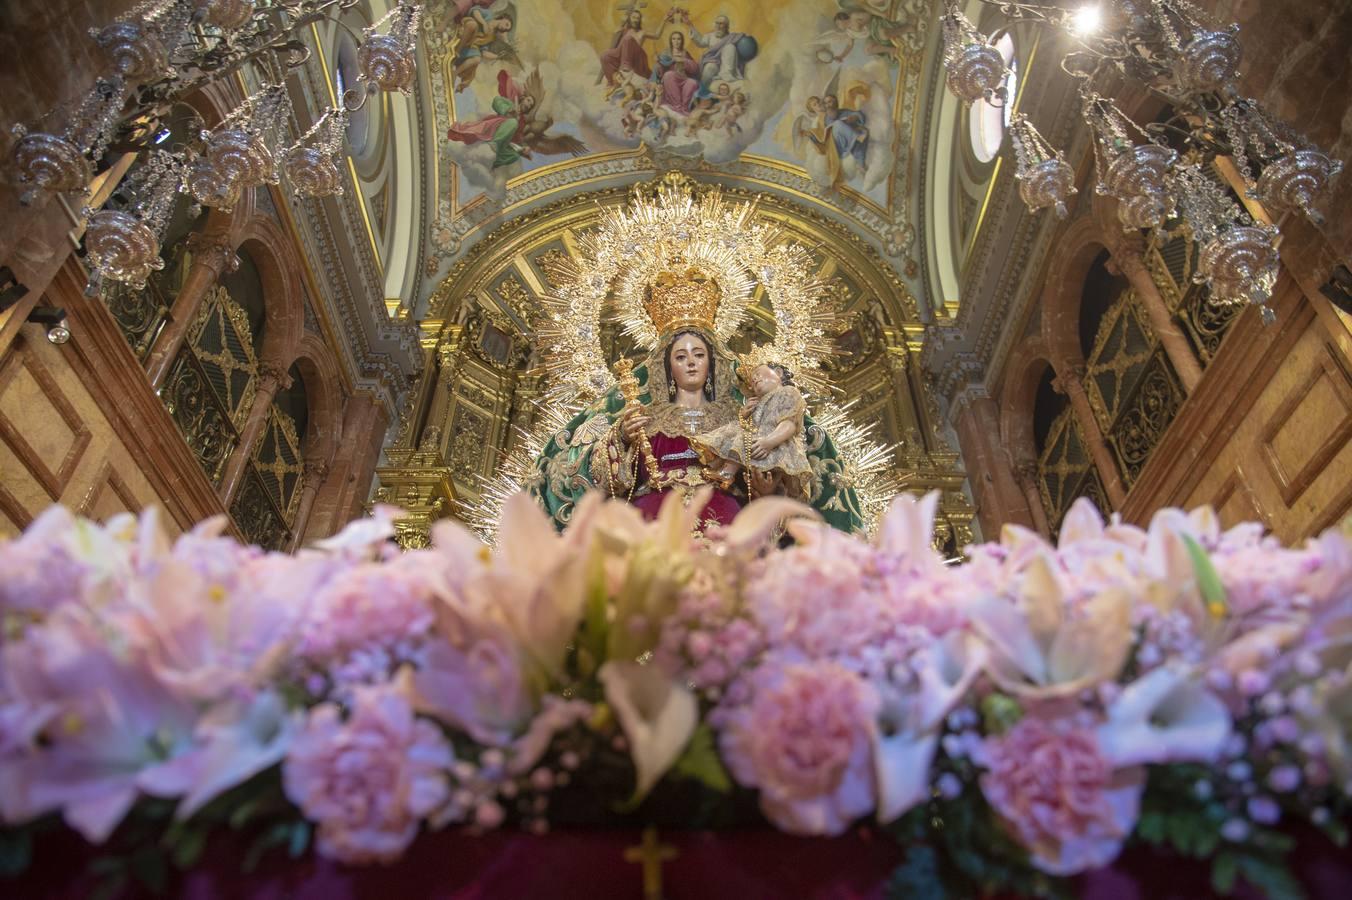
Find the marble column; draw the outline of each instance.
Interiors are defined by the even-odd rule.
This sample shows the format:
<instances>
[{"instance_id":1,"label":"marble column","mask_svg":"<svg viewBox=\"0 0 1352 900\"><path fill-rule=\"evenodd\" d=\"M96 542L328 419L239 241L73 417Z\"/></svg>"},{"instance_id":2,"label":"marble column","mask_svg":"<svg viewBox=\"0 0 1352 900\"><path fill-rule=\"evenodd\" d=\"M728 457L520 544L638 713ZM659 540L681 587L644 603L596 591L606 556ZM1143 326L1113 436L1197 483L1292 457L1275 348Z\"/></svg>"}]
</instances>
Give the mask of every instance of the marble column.
<instances>
[{"instance_id":1,"label":"marble column","mask_svg":"<svg viewBox=\"0 0 1352 900\"><path fill-rule=\"evenodd\" d=\"M291 380L286 368L274 362L265 361L259 364L254 400L245 424L241 430L240 441L227 462L218 492L225 506L229 508L241 481L253 448L261 436L266 423L269 410L278 391L290 386Z\"/></svg>"},{"instance_id":2,"label":"marble column","mask_svg":"<svg viewBox=\"0 0 1352 900\"><path fill-rule=\"evenodd\" d=\"M1068 397L1075 417L1113 509L1119 509L1125 500L1126 494L1115 462L1102 434L1083 385L1084 366L1055 366L1056 374L1054 388Z\"/></svg>"},{"instance_id":3,"label":"marble column","mask_svg":"<svg viewBox=\"0 0 1352 900\"><path fill-rule=\"evenodd\" d=\"M1116 268L1126 277L1147 313L1153 330L1163 347L1186 392L1193 393L1202 376L1202 369L1186 337L1153 279L1138 249L1130 246L1119 246L1111 249L1109 270Z\"/></svg>"},{"instance_id":4,"label":"marble column","mask_svg":"<svg viewBox=\"0 0 1352 900\"><path fill-rule=\"evenodd\" d=\"M1036 461L1029 459L1015 461L1015 476L1029 509L1034 527L1044 536L1050 537L1050 527L1039 487L1039 471Z\"/></svg>"},{"instance_id":5,"label":"marble column","mask_svg":"<svg viewBox=\"0 0 1352 900\"><path fill-rule=\"evenodd\" d=\"M964 464L976 503L983 534L994 538L1005 523L1031 526L1035 521L1026 505L1026 499L1016 480L1008 455L1001 443L999 427L999 410L996 402L982 391L974 393L970 387L956 398L957 410L954 421Z\"/></svg>"},{"instance_id":6,"label":"marble column","mask_svg":"<svg viewBox=\"0 0 1352 900\"><path fill-rule=\"evenodd\" d=\"M330 471L330 465L323 460L307 461L304 465L300 499L295 518L292 524L293 539L289 549L294 552L301 547L315 500Z\"/></svg>"},{"instance_id":7,"label":"marble column","mask_svg":"<svg viewBox=\"0 0 1352 900\"><path fill-rule=\"evenodd\" d=\"M166 321L151 350L146 365L148 378L155 390L162 386L205 296L223 274L234 271L240 264L234 248L224 234L198 232L188 237L188 247L192 253L190 266L183 284L173 302Z\"/></svg>"}]
</instances>

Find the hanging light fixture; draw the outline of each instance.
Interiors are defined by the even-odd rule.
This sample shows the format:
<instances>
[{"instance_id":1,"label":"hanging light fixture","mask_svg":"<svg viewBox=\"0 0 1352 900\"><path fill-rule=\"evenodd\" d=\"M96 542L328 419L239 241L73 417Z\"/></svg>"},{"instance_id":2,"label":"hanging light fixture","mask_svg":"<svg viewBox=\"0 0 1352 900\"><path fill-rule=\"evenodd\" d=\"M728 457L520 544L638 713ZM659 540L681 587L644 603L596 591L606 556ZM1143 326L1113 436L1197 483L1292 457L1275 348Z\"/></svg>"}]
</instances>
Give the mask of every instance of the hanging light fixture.
<instances>
[{"instance_id":1,"label":"hanging light fixture","mask_svg":"<svg viewBox=\"0 0 1352 900\"><path fill-rule=\"evenodd\" d=\"M323 197L342 193L342 181L339 165L348 118L347 109L341 107L327 110L305 135L286 151L283 166L288 181L298 196Z\"/></svg>"},{"instance_id":2,"label":"hanging light fixture","mask_svg":"<svg viewBox=\"0 0 1352 900\"><path fill-rule=\"evenodd\" d=\"M363 40L358 49L357 58L361 79L382 91L411 92L416 76L416 40L421 11L416 5L400 4L363 31ZM378 28L388 22L390 26L387 34L379 33Z\"/></svg>"},{"instance_id":3,"label":"hanging light fixture","mask_svg":"<svg viewBox=\"0 0 1352 900\"><path fill-rule=\"evenodd\" d=\"M1024 115L1016 114L1011 121L1009 132L1016 159L1016 178L1019 183L1021 197L1031 211L1052 206L1058 218L1065 219L1068 215L1068 200L1077 193L1074 183L1074 171L1064 160L1060 151L1054 150Z\"/></svg>"},{"instance_id":4,"label":"hanging light fixture","mask_svg":"<svg viewBox=\"0 0 1352 900\"><path fill-rule=\"evenodd\" d=\"M85 236L86 257L92 271L86 292L90 297L98 294L105 279L125 283L138 290L144 288L150 274L163 268L164 263L159 254L161 241L182 183L182 160L174 154L163 151L152 151L146 163L131 174L120 188L131 200L125 209L85 210L88 220Z\"/></svg>"},{"instance_id":5,"label":"hanging light fixture","mask_svg":"<svg viewBox=\"0 0 1352 900\"><path fill-rule=\"evenodd\" d=\"M1087 89L1082 96L1084 115L1092 133L1097 179L1096 193L1118 199L1117 214L1126 231L1159 227L1174 210L1175 204L1167 174L1179 157L1172 149L1154 142L1109 99Z\"/></svg>"},{"instance_id":6,"label":"hanging light fixture","mask_svg":"<svg viewBox=\"0 0 1352 900\"><path fill-rule=\"evenodd\" d=\"M410 91L416 81L416 48L421 12L417 0L399 0L387 14L365 30L357 53L365 91L347 91L338 109L325 110L302 138L287 146L283 136L292 116L284 81L288 70L304 64L311 56L300 34L318 19L339 16L357 0L146 0L90 37L104 57L104 70L77 104L44 117L66 121L62 129L15 127L12 156L21 202L31 205L54 193L87 193L96 165L111 148L147 153L148 162L119 189L136 199L129 209L87 210L86 247L92 268L92 292L106 279L142 286L149 273L159 268L159 238L177 192L189 193L197 203L229 212L249 188L276 182L283 171L299 195L324 196L341 191L339 159L348 115L377 91ZM256 62L267 83L220 123L185 146L163 147L170 112L188 96Z\"/></svg>"},{"instance_id":7,"label":"hanging light fixture","mask_svg":"<svg viewBox=\"0 0 1352 900\"><path fill-rule=\"evenodd\" d=\"M1219 25L1188 0L1116 0L1111 5L1070 9L1009 0L980 0L1008 17L1064 31L1076 46L1060 60L1064 71L1081 79L1082 114L1092 136L1098 193L1118 199L1117 214L1125 229L1164 229L1176 213L1184 219L1201 248L1198 270L1215 302L1264 304L1264 320L1273 318L1266 306L1277 272L1276 228L1251 218L1204 169L1217 156L1233 157L1247 195L1277 212L1298 212L1321 225L1317 201L1343 166L1237 90L1243 53L1236 25ZM944 20L944 60L949 88L965 102L997 99L1005 63L987 39L959 11L956 0L949 0ZM1067 198L1074 193L1073 172L1027 120L1017 115L1010 129L1021 195L1031 211L1051 207L1064 217ZM1167 101L1174 114L1170 120L1140 127L1093 86L1110 71L1141 83Z\"/></svg>"}]
</instances>

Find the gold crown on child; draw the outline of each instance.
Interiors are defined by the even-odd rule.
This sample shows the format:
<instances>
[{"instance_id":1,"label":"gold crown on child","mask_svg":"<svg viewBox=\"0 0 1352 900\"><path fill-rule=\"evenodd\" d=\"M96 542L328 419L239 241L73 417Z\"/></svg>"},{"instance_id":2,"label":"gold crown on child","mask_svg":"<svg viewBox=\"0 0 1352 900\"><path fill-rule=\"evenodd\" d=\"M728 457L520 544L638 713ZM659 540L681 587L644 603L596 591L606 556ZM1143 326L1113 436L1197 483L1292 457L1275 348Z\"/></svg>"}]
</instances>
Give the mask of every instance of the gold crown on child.
<instances>
[{"instance_id":1,"label":"gold crown on child","mask_svg":"<svg viewBox=\"0 0 1352 900\"><path fill-rule=\"evenodd\" d=\"M661 272L647 288L643 307L658 335L668 335L683 328L697 328L712 334L715 328L715 323L722 292L717 282L707 274L695 268L689 268L682 272Z\"/></svg>"}]
</instances>

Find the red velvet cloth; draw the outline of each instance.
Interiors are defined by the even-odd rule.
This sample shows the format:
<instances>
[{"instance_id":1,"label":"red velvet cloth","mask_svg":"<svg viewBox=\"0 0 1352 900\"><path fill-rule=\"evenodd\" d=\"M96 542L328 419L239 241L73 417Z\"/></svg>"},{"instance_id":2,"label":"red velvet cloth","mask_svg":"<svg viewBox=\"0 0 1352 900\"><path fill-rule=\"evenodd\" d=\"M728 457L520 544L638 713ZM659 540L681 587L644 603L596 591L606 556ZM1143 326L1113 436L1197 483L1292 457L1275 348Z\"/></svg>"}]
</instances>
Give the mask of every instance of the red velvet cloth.
<instances>
[{"instance_id":1,"label":"red velvet cloth","mask_svg":"<svg viewBox=\"0 0 1352 900\"><path fill-rule=\"evenodd\" d=\"M239 865L248 844L229 832L214 837L197 869L171 878L168 896L198 900L246 897L264 900L329 900L437 898L441 900L545 900L637 900L643 896L642 866L626 860L626 850L640 846L640 831L579 829L538 836L507 830L479 836L453 831L421 836L402 860L394 866L343 867L310 854L295 862L275 850L252 875L241 874ZM657 839L678 854L662 865L662 892L667 900L730 898L737 900L847 900L884 898L889 874L904 858L904 850L877 830L862 828L836 840L795 838L769 830L699 831L660 831ZM1207 864L1134 848L1110 867L1075 879L1075 896L1092 900L1187 900L1211 896ZM96 886L82 871L98 852L67 831L39 842L34 867L18 882L0 881L0 896L33 900L88 897ZM1352 861L1320 835L1303 831L1292 864L1311 900L1343 900L1352 881ZM1246 900L1262 896L1242 885L1233 896Z\"/></svg>"},{"instance_id":2,"label":"red velvet cloth","mask_svg":"<svg viewBox=\"0 0 1352 900\"><path fill-rule=\"evenodd\" d=\"M686 453L691 450L688 438L659 433L651 436L651 443L660 471L681 470L700 463L697 458L687 458L662 460L666 456ZM702 520L712 520L723 525L730 524L741 508L741 502L730 494L717 489L701 514ZM654 520L670 489L665 489L634 498L634 504L648 520ZM638 479L640 484L647 481L646 465L638 466Z\"/></svg>"}]
</instances>

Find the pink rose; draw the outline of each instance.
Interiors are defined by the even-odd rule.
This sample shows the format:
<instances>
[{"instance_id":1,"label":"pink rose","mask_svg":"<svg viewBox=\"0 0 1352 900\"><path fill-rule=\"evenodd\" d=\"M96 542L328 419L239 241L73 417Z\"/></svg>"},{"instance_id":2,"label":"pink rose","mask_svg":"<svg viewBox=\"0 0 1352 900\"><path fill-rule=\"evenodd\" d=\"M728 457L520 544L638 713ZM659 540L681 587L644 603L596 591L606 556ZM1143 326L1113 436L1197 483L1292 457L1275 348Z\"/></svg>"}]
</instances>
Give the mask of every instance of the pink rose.
<instances>
[{"instance_id":1,"label":"pink rose","mask_svg":"<svg viewBox=\"0 0 1352 900\"><path fill-rule=\"evenodd\" d=\"M351 712L344 722L338 707L330 702L313 708L301 733L295 737L282 770L286 794L317 827L317 850L326 856L348 863L388 862L397 859L414 839L421 820L446 802L449 795L447 772L454 762L453 752L439 730L431 723L416 717L402 687L388 685L355 688Z\"/></svg>"},{"instance_id":2,"label":"pink rose","mask_svg":"<svg viewBox=\"0 0 1352 900\"><path fill-rule=\"evenodd\" d=\"M749 676L751 700L722 714L721 752L735 779L745 786L759 788L762 812L780 829L802 835L837 835L875 807L870 751L881 701L872 687L840 665L829 661L794 664L767 663Z\"/></svg>"},{"instance_id":3,"label":"pink rose","mask_svg":"<svg viewBox=\"0 0 1352 900\"><path fill-rule=\"evenodd\" d=\"M1016 838L1030 851L1032 864L1053 875L1068 875L1108 864L1116 857L1137 819L1143 779L1140 768L1117 770L1101 750L1094 732L1061 722L1051 722L1029 715L1003 736L986 740L983 751L987 773L980 778L985 797Z\"/></svg>"}]
</instances>

